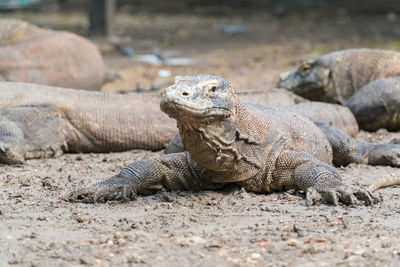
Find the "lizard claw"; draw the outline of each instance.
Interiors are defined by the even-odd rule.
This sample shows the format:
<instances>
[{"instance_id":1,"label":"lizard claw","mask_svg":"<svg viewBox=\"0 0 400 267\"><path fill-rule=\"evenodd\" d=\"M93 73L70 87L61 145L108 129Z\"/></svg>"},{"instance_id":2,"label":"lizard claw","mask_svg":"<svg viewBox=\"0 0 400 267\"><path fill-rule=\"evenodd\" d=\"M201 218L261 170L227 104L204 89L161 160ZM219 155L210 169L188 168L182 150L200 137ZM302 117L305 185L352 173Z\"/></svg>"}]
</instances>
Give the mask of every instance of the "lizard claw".
<instances>
[{"instance_id":1,"label":"lizard claw","mask_svg":"<svg viewBox=\"0 0 400 267\"><path fill-rule=\"evenodd\" d=\"M22 149L20 149L16 146L12 147L0 141L0 163L13 164L19 164L24 162L24 158L23 154Z\"/></svg>"},{"instance_id":2,"label":"lizard claw","mask_svg":"<svg viewBox=\"0 0 400 267\"><path fill-rule=\"evenodd\" d=\"M120 183L116 177L95 184L90 186L77 188L72 190L63 196L62 198L67 201L74 202L92 203L105 202L109 200L114 200L127 201L136 198L136 191L134 187L126 183Z\"/></svg>"},{"instance_id":3,"label":"lizard claw","mask_svg":"<svg viewBox=\"0 0 400 267\"><path fill-rule=\"evenodd\" d=\"M308 188L306 194L306 200L307 206L315 205L315 204L321 197L328 203L337 206L339 205L339 201L347 205L351 205L352 206L356 205L358 201L362 201L367 206L375 204L380 200L376 197L368 190L360 187L348 185L345 183L341 183L334 187L326 190L318 190L313 187Z\"/></svg>"},{"instance_id":4,"label":"lizard claw","mask_svg":"<svg viewBox=\"0 0 400 267\"><path fill-rule=\"evenodd\" d=\"M311 187L307 189L306 194L306 202L307 206L312 206L316 204L320 199L321 197L317 190L313 187Z\"/></svg>"}]
</instances>

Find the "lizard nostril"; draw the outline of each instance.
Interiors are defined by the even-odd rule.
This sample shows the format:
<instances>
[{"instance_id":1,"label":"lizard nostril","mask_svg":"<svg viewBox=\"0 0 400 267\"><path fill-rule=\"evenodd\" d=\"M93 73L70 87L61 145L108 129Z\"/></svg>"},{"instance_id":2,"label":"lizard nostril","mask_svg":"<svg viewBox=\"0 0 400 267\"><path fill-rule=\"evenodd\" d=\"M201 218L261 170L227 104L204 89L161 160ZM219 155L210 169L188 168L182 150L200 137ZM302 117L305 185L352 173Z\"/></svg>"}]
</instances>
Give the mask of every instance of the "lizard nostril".
<instances>
[{"instance_id":1,"label":"lizard nostril","mask_svg":"<svg viewBox=\"0 0 400 267\"><path fill-rule=\"evenodd\" d=\"M190 94L187 92L183 92L182 95L184 96L188 96Z\"/></svg>"}]
</instances>

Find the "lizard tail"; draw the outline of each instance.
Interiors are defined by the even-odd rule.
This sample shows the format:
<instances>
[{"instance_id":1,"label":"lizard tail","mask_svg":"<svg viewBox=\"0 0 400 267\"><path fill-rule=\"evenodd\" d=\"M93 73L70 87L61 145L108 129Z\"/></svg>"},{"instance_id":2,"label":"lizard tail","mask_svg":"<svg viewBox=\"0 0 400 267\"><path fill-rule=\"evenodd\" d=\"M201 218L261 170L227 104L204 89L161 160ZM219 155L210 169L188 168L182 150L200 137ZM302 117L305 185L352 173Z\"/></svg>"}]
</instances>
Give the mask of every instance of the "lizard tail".
<instances>
[{"instance_id":1,"label":"lizard tail","mask_svg":"<svg viewBox=\"0 0 400 267\"><path fill-rule=\"evenodd\" d=\"M368 189L372 192L376 191L376 190L390 186L396 185L400 185L400 173L392 173L392 174L381 177L377 179L370 185Z\"/></svg>"}]
</instances>

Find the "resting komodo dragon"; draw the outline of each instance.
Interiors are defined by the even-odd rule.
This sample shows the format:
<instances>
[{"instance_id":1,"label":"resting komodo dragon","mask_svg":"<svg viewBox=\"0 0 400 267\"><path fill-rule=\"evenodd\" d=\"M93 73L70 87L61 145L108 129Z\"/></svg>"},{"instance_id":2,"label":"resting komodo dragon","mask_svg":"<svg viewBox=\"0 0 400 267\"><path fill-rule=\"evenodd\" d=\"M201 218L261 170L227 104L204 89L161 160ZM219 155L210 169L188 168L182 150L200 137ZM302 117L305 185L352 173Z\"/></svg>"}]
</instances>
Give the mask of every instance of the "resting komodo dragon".
<instances>
[{"instance_id":1,"label":"resting komodo dragon","mask_svg":"<svg viewBox=\"0 0 400 267\"><path fill-rule=\"evenodd\" d=\"M81 90L77 90L40 85L20 83L0 82L0 162L7 163L20 163L27 159L55 156L65 152L113 152L135 149L159 150L165 147L177 131L175 122L159 110L159 95L153 94L138 94L134 93L122 95ZM288 108L319 121L324 121L342 129L352 136L358 132L358 125L350 111L346 108L336 105L306 102ZM247 102L272 103L271 95L267 95L263 92L243 92L240 98ZM276 96L284 99L284 103L288 104L291 96L285 98L285 91L273 92L272 96ZM275 98L273 104L280 104Z\"/></svg>"},{"instance_id":2,"label":"resting komodo dragon","mask_svg":"<svg viewBox=\"0 0 400 267\"><path fill-rule=\"evenodd\" d=\"M91 90L98 90L104 81L105 75L105 66L101 55L98 48L90 41L73 33L61 31L55 31L41 28L23 21L14 19L0 19L0 81L26 82L72 88L79 88Z\"/></svg>"},{"instance_id":3,"label":"resting komodo dragon","mask_svg":"<svg viewBox=\"0 0 400 267\"><path fill-rule=\"evenodd\" d=\"M281 79L278 84L278 87L287 89L297 94L310 100L344 104L352 111L356 118L361 129L374 131L380 128L385 128L389 130L400 130L400 78L400 53L392 51L373 49L350 49L348 50L338 51L327 54L320 57L315 60L302 63L298 69L281 75Z\"/></svg>"},{"instance_id":4,"label":"resting komodo dragon","mask_svg":"<svg viewBox=\"0 0 400 267\"><path fill-rule=\"evenodd\" d=\"M161 95L161 110L176 120L186 152L168 154L155 159L146 159L137 161L122 169L119 174L109 179L90 186L73 190L64 197L68 200L90 202L135 198L136 194L146 194L161 186L171 190L201 190L218 189L233 183L238 184L247 190L258 192L267 192L291 189L300 189L306 192L307 204L313 204L320 196L329 203L336 205L341 201L347 204L355 204L358 199L369 205L377 201L370 191L342 182L339 174L331 164L344 165L351 163L359 163L389 165L398 164L400 160L400 146L395 142L383 144L359 143L338 129L323 123L315 124L308 119L298 114L250 104L240 104L230 83L216 76L196 75L177 77L174 84Z\"/></svg>"}]
</instances>

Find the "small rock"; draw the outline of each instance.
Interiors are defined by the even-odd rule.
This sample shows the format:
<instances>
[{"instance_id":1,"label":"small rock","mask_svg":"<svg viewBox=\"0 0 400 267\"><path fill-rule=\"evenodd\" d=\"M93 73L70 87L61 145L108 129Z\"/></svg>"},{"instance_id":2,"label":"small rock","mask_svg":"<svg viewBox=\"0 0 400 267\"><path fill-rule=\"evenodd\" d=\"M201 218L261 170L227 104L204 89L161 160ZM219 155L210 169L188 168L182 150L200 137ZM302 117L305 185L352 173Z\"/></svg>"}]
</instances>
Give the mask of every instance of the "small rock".
<instances>
[{"instance_id":1,"label":"small rock","mask_svg":"<svg viewBox=\"0 0 400 267\"><path fill-rule=\"evenodd\" d=\"M251 259L255 260L260 258L262 256L258 253L252 253L251 255Z\"/></svg>"},{"instance_id":2,"label":"small rock","mask_svg":"<svg viewBox=\"0 0 400 267\"><path fill-rule=\"evenodd\" d=\"M119 240L117 241L119 245L124 245L128 242L123 238L119 238L121 239L117 239Z\"/></svg>"},{"instance_id":3,"label":"small rock","mask_svg":"<svg viewBox=\"0 0 400 267\"><path fill-rule=\"evenodd\" d=\"M8 264L12 265L16 265L21 263L21 261L17 259L13 259L9 261L8 260Z\"/></svg>"},{"instance_id":4,"label":"small rock","mask_svg":"<svg viewBox=\"0 0 400 267\"><path fill-rule=\"evenodd\" d=\"M172 209L172 204L170 203L157 203L155 207L153 208L156 209L162 209L160 208Z\"/></svg>"},{"instance_id":5,"label":"small rock","mask_svg":"<svg viewBox=\"0 0 400 267\"><path fill-rule=\"evenodd\" d=\"M232 34L243 33L247 30L246 29L244 25L237 24L235 25L221 25L220 28L220 33L223 34Z\"/></svg>"},{"instance_id":6,"label":"small rock","mask_svg":"<svg viewBox=\"0 0 400 267\"><path fill-rule=\"evenodd\" d=\"M73 214L73 218L79 223L83 223L85 221L83 215L81 214Z\"/></svg>"},{"instance_id":7,"label":"small rock","mask_svg":"<svg viewBox=\"0 0 400 267\"><path fill-rule=\"evenodd\" d=\"M301 244L300 243L298 240L294 239L290 239L287 241L287 245L290 246L297 247Z\"/></svg>"},{"instance_id":8,"label":"small rock","mask_svg":"<svg viewBox=\"0 0 400 267\"><path fill-rule=\"evenodd\" d=\"M242 260L243 259L237 258L228 258L228 261L234 264L239 264Z\"/></svg>"},{"instance_id":9,"label":"small rock","mask_svg":"<svg viewBox=\"0 0 400 267\"><path fill-rule=\"evenodd\" d=\"M121 234L118 232L116 232L114 236L115 241L116 240L119 240L121 238Z\"/></svg>"},{"instance_id":10,"label":"small rock","mask_svg":"<svg viewBox=\"0 0 400 267\"><path fill-rule=\"evenodd\" d=\"M241 189L233 194L236 196L237 196L242 199L250 197L249 196L249 195L245 189L243 188L241 188Z\"/></svg>"},{"instance_id":11,"label":"small rock","mask_svg":"<svg viewBox=\"0 0 400 267\"><path fill-rule=\"evenodd\" d=\"M129 57L133 55L134 53L134 49L132 47L125 45L119 44L115 44L115 46L116 50L122 54L123 55Z\"/></svg>"},{"instance_id":12,"label":"small rock","mask_svg":"<svg viewBox=\"0 0 400 267\"><path fill-rule=\"evenodd\" d=\"M209 206L215 206L219 203L218 202L215 198L211 198L213 199L210 199L210 201L208 201L206 205Z\"/></svg>"},{"instance_id":13,"label":"small rock","mask_svg":"<svg viewBox=\"0 0 400 267\"><path fill-rule=\"evenodd\" d=\"M134 57L134 60L138 62L145 63L151 65L161 65L162 62L157 56L149 54L145 54L147 55L138 55Z\"/></svg>"},{"instance_id":14,"label":"small rock","mask_svg":"<svg viewBox=\"0 0 400 267\"><path fill-rule=\"evenodd\" d=\"M171 71L162 69L158 71L158 76L164 78L170 77L171 75Z\"/></svg>"},{"instance_id":15,"label":"small rock","mask_svg":"<svg viewBox=\"0 0 400 267\"><path fill-rule=\"evenodd\" d=\"M269 206L264 206L266 207L261 207L260 210L262 211L273 212L274 211L273 208L272 208Z\"/></svg>"},{"instance_id":16,"label":"small rock","mask_svg":"<svg viewBox=\"0 0 400 267\"><path fill-rule=\"evenodd\" d=\"M87 265L91 263L91 260L87 257L84 256L79 258L80 264Z\"/></svg>"},{"instance_id":17,"label":"small rock","mask_svg":"<svg viewBox=\"0 0 400 267\"><path fill-rule=\"evenodd\" d=\"M171 193L163 192L161 193L161 197L164 201L168 202L172 202L176 201L176 197L172 196Z\"/></svg>"},{"instance_id":18,"label":"small rock","mask_svg":"<svg viewBox=\"0 0 400 267\"><path fill-rule=\"evenodd\" d=\"M45 216L41 216L36 219L39 221L47 221L47 218Z\"/></svg>"},{"instance_id":19,"label":"small rock","mask_svg":"<svg viewBox=\"0 0 400 267\"><path fill-rule=\"evenodd\" d=\"M20 181L21 185L27 187L31 185L31 180L25 177L23 178L21 178Z\"/></svg>"},{"instance_id":20,"label":"small rock","mask_svg":"<svg viewBox=\"0 0 400 267\"><path fill-rule=\"evenodd\" d=\"M193 64L195 62L192 59L188 58L170 58L165 60L165 64L169 66L185 66Z\"/></svg>"},{"instance_id":21,"label":"small rock","mask_svg":"<svg viewBox=\"0 0 400 267\"><path fill-rule=\"evenodd\" d=\"M153 91L160 89L161 87L165 85L165 83L161 82L153 82L152 84L151 82L150 90Z\"/></svg>"},{"instance_id":22,"label":"small rock","mask_svg":"<svg viewBox=\"0 0 400 267\"><path fill-rule=\"evenodd\" d=\"M358 255L362 256L365 252L365 250L363 249L359 249L355 251L351 254L354 255Z\"/></svg>"},{"instance_id":23,"label":"small rock","mask_svg":"<svg viewBox=\"0 0 400 267\"><path fill-rule=\"evenodd\" d=\"M198 236L193 236L189 238L188 237L188 242L191 243L199 245L207 243L206 242L206 240Z\"/></svg>"}]
</instances>

